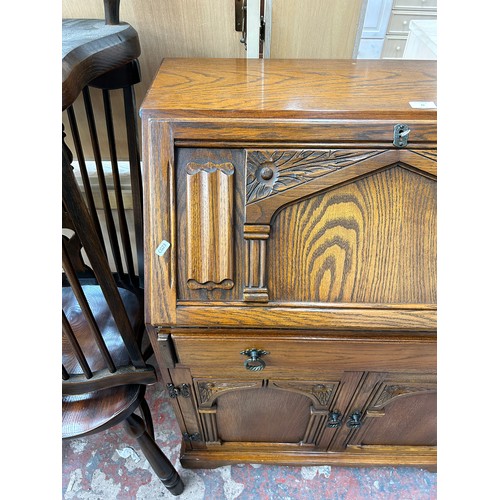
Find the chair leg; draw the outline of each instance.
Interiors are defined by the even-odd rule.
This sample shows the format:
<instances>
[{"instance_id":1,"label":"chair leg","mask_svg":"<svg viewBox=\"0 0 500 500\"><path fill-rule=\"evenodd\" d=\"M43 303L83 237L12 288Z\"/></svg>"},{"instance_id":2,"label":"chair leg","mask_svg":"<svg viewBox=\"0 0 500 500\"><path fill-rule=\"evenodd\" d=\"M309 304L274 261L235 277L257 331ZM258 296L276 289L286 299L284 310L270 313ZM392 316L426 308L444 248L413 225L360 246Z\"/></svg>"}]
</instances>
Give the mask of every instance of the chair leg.
<instances>
[{"instance_id":1,"label":"chair leg","mask_svg":"<svg viewBox=\"0 0 500 500\"><path fill-rule=\"evenodd\" d=\"M184 485L178 473L169 460L161 450L149 433L143 420L138 415L132 414L124 421L125 428L130 435L136 438L146 458L159 478L172 495L180 495L184 489Z\"/></svg>"},{"instance_id":2,"label":"chair leg","mask_svg":"<svg viewBox=\"0 0 500 500\"><path fill-rule=\"evenodd\" d=\"M154 441L154 439L155 439L153 422L150 410L148 405L145 399L142 399L139 408L142 417L146 426L146 429Z\"/></svg>"}]
</instances>

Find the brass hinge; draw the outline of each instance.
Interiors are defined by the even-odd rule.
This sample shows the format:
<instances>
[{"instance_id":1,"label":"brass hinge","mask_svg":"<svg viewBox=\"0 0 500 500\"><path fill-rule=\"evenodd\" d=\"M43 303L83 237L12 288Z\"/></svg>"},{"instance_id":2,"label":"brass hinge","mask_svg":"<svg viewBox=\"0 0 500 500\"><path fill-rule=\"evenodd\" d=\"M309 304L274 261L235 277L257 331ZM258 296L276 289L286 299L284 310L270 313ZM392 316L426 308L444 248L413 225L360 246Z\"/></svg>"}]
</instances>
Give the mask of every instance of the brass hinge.
<instances>
[{"instance_id":1,"label":"brass hinge","mask_svg":"<svg viewBox=\"0 0 500 500\"><path fill-rule=\"evenodd\" d=\"M182 384L178 387L175 387L174 384L170 383L167 386L168 394L170 398L176 398L179 396L181 396L185 398L189 398L191 394L190 388L189 384Z\"/></svg>"}]
</instances>

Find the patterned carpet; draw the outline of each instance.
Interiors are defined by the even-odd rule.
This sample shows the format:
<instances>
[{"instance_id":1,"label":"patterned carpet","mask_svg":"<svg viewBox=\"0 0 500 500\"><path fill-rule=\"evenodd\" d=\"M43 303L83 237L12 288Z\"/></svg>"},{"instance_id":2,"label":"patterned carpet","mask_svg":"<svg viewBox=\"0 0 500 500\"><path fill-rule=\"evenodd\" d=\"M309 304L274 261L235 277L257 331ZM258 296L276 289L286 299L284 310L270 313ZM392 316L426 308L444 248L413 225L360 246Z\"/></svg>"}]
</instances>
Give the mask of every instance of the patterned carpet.
<instances>
[{"instance_id":1,"label":"patterned carpet","mask_svg":"<svg viewBox=\"0 0 500 500\"><path fill-rule=\"evenodd\" d=\"M180 432L176 422L173 410L161 384L148 388L146 395L153 417L157 442L178 470L186 486L183 495L174 498L159 481L146 462L139 448L120 426L92 436L62 442L62 499L112 500L178 498L184 500L293 500L298 499L373 500L427 500L436 498L437 475L428 471L411 468L339 468L327 466L309 467L290 467L255 465L236 465L207 470L188 470L181 467L178 460L180 447Z\"/></svg>"}]
</instances>

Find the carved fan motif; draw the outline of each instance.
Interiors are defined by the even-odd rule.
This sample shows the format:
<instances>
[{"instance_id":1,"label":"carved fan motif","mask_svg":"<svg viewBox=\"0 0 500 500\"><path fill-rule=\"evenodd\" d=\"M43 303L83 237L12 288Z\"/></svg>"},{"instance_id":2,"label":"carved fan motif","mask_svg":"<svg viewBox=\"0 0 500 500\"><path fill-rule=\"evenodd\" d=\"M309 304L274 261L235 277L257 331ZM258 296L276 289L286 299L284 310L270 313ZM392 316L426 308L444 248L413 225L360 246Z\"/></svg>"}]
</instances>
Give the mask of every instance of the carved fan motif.
<instances>
[{"instance_id":1,"label":"carved fan motif","mask_svg":"<svg viewBox=\"0 0 500 500\"><path fill-rule=\"evenodd\" d=\"M416 393L427 392L435 392L435 387L431 385L432 386L412 385L388 385L384 387L384 389L378 398L372 408L383 408L387 403L396 398L409 395Z\"/></svg>"},{"instance_id":2,"label":"carved fan motif","mask_svg":"<svg viewBox=\"0 0 500 500\"><path fill-rule=\"evenodd\" d=\"M247 161L246 203L248 204L272 196L289 189L358 162L366 159L379 153L379 151L367 150L347 150L342 149L337 150L265 151L249 151Z\"/></svg>"},{"instance_id":3,"label":"carved fan motif","mask_svg":"<svg viewBox=\"0 0 500 500\"><path fill-rule=\"evenodd\" d=\"M198 387L201 407L207 407L211 406L214 400L222 393L235 390L248 389L260 387L262 383L261 381L245 382L233 382L211 381L198 382Z\"/></svg>"}]
</instances>

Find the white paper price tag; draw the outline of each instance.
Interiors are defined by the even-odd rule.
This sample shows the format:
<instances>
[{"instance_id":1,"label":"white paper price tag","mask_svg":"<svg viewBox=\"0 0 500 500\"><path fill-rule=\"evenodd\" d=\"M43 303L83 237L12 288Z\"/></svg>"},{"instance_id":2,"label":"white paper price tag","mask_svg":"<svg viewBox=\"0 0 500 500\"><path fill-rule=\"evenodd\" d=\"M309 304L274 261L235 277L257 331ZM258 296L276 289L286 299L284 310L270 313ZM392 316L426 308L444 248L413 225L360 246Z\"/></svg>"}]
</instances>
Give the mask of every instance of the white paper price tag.
<instances>
[{"instance_id":1,"label":"white paper price tag","mask_svg":"<svg viewBox=\"0 0 500 500\"><path fill-rule=\"evenodd\" d=\"M433 102L427 101L411 101L413 102L409 102L409 103L412 108L419 109L437 109L437 105Z\"/></svg>"},{"instance_id":2,"label":"white paper price tag","mask_svg":"<svg viewBox=\"0 0 500 500\"><path fill-rule=\"evenodd\" d=\"M170 246L170 244L168 241L164 240L158 246L155 251L156 254L160 256L163 256Z\"/></svg>"}]
</instances>

